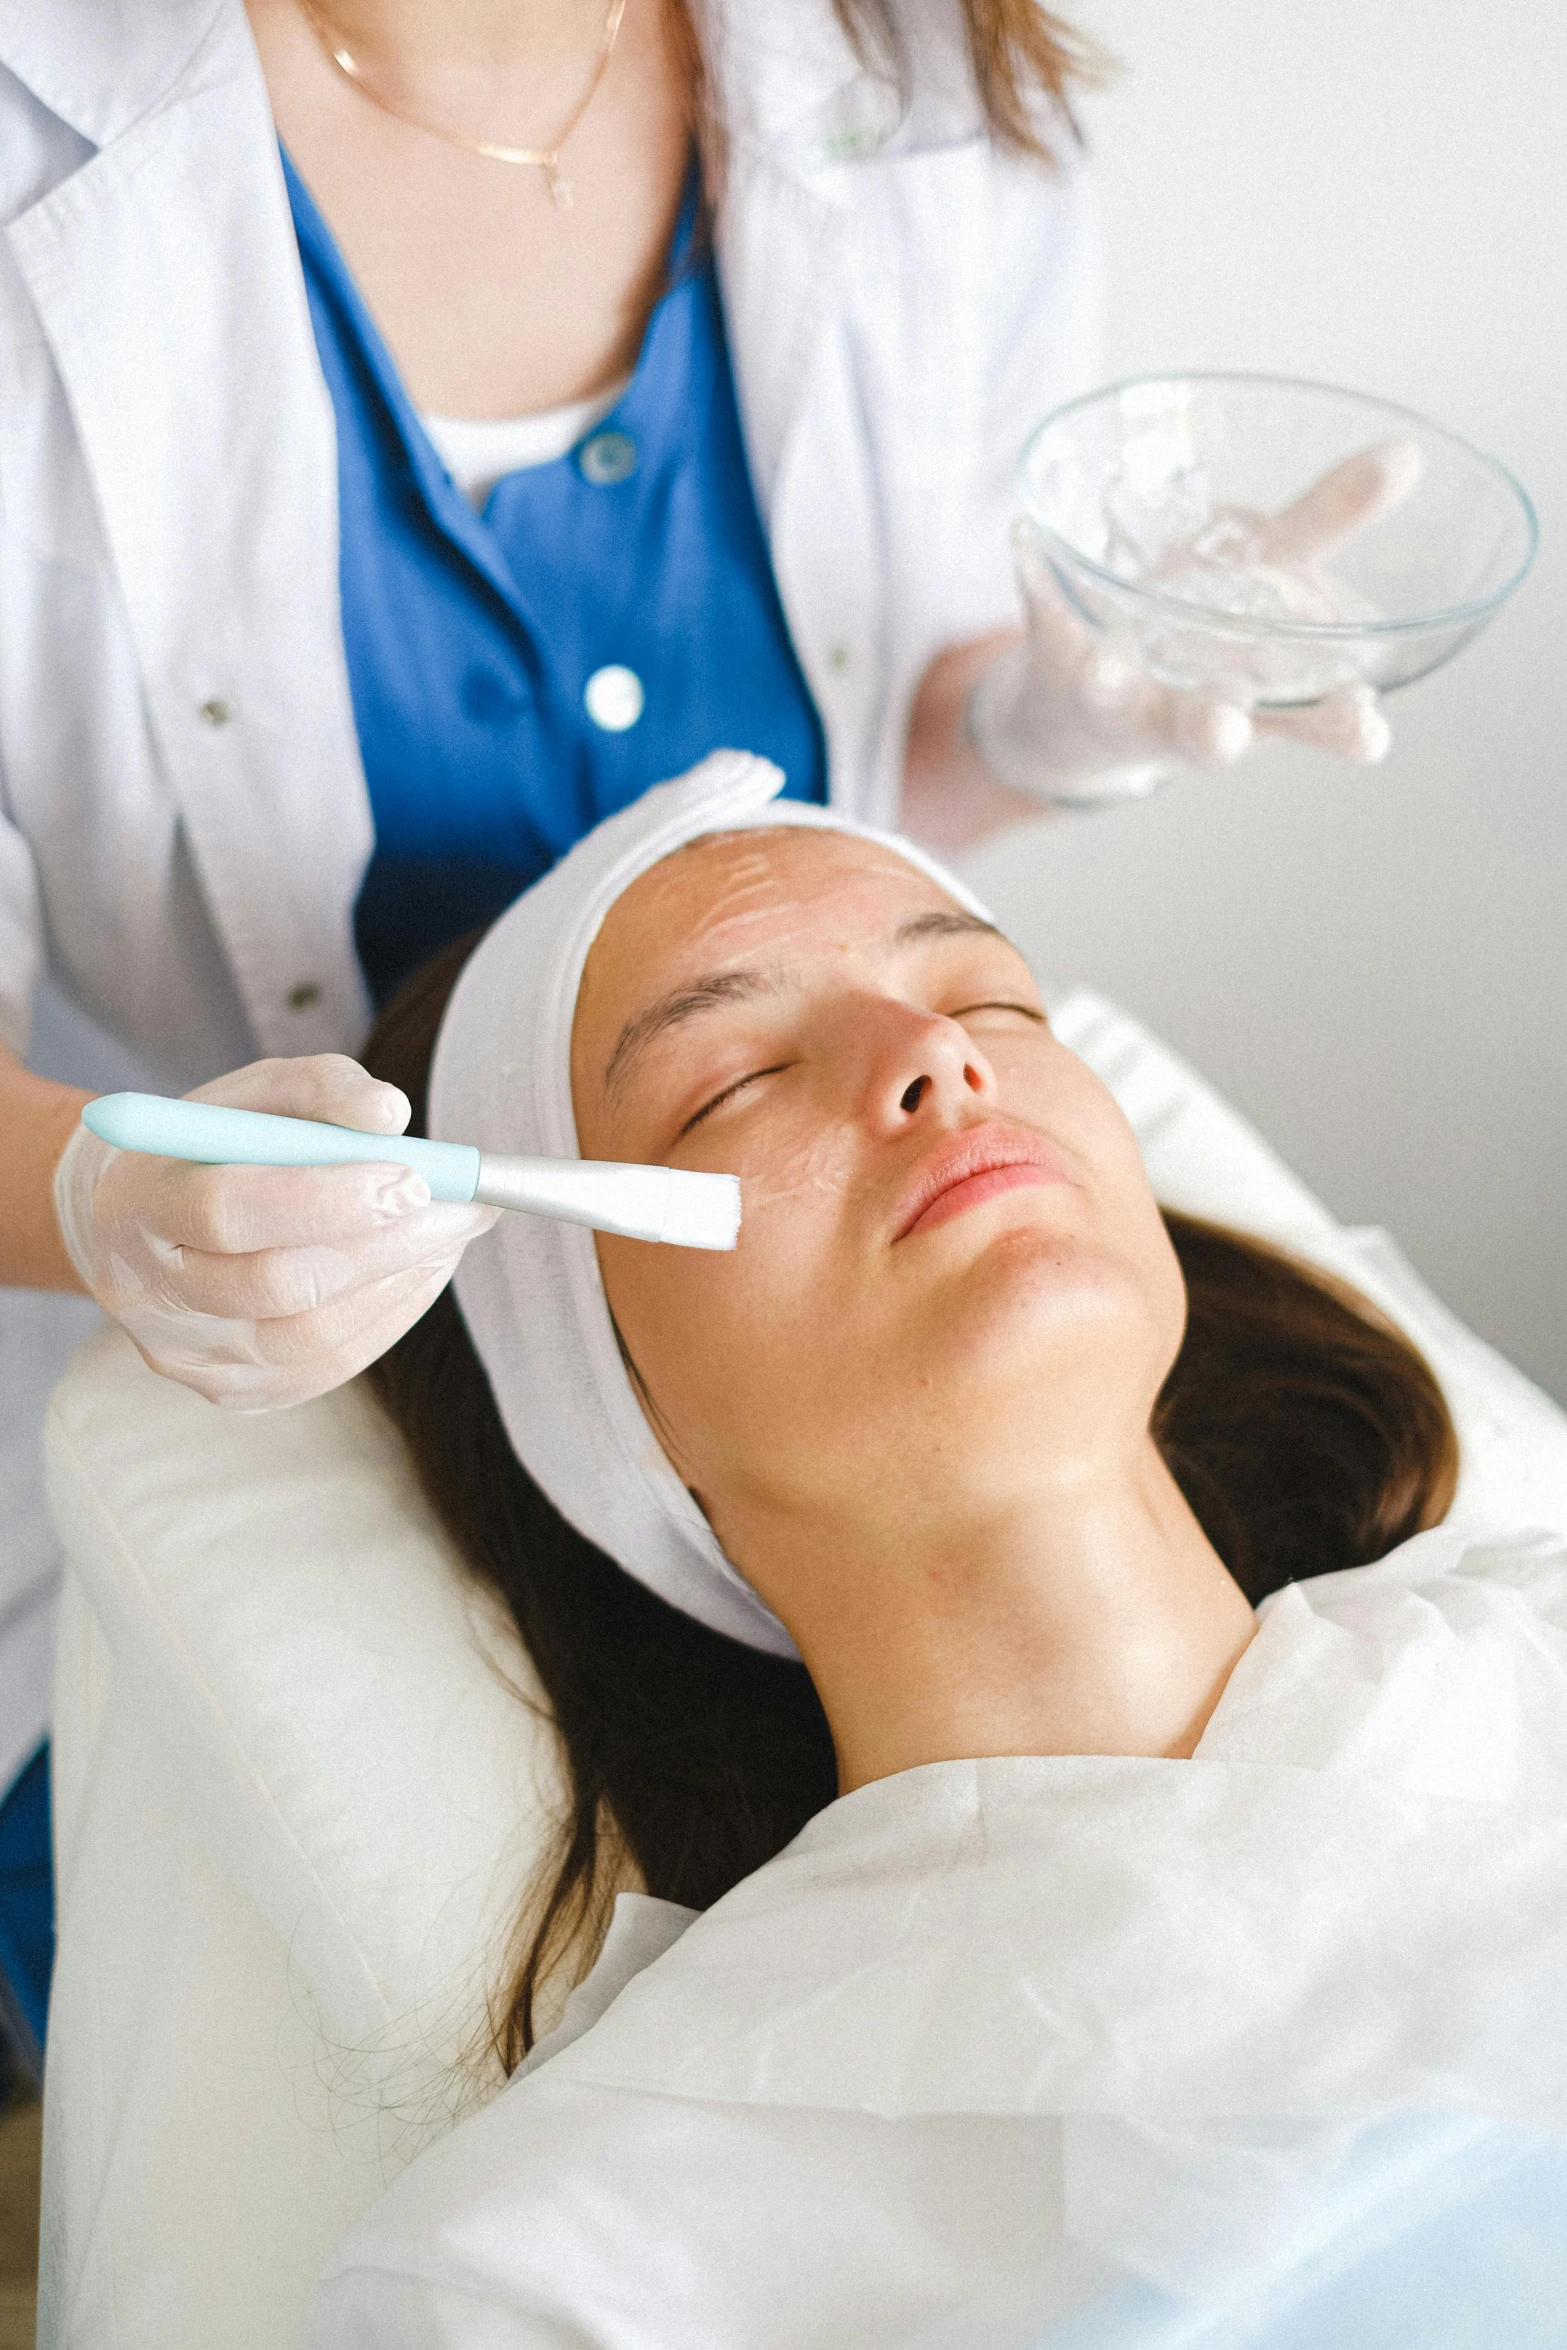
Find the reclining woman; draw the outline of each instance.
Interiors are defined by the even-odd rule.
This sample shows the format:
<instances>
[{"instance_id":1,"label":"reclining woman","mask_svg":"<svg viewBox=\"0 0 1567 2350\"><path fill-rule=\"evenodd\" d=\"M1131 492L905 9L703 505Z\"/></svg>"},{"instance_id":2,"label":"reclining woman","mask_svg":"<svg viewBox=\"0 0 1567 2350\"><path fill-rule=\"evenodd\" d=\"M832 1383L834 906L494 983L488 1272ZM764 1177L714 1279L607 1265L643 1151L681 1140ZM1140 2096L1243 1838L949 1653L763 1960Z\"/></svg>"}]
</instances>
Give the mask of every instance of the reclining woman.
<instances>
[{"instance_id":1,"label":"reclining woman","mask_svg":"<svg viewBox=\"0 0 1567 2350\"><path fill-rule=\"evenodd\" d=\"M661 1161L740 1174L745 1218L734 1255L658 1249L513 1217L469 1252L456 1287L376 1373L436 1504L474 1568L504 1593L554 1708L573 1798L559 1856L528 1914L498 2027L512 2085L412 2168L332 2259L306 2332L312 2345L1045 2344L1360 2340L1442 2253L1463 2252L1419 2340L1481 2308L1497 2339L1534 2341L1527 2298L1567 2244L1556 2129L1567 2117L1562 2023L1567 1565L1540 1540L1477 1552L1442 1530L1457 1454L1441 1391L1415 1351L1361 1298L1256 1242L1158 1210L1127 1124L1099 1080L1054 1038L1029 970L962 887L905 847L773 798L775 773L728 753L602 827L462 957L431 967L388 1013L367 1057L450 1133L491 1150ZM601 1940L561 2027L532 2048L537 1990L566 1949Z\"/></svg>"}]
</instances>

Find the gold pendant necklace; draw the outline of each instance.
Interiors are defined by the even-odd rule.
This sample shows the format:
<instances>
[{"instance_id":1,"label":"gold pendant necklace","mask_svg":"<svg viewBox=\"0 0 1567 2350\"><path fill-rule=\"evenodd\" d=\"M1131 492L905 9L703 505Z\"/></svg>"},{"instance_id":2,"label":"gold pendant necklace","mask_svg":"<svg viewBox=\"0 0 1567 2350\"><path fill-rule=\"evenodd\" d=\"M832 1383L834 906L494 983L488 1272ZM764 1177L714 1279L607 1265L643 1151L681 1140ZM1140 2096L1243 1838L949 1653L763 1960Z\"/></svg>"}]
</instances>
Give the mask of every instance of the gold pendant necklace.
<instances>
[{"instance_id":1,"label":"gold pendant necklace","mask_svg":"<svg viewBox=\"0 0 1567 2350\"><path fill-rule=\"evenodd\" d=\"M627 0L611 0L590 78L585 91L550 148L540 150L470 140L447 128L424 119L393 102L366 80L358 62L342 43L314 0L298 0L298 6L332 64L363 96L386 114L465 152L511 165L535 167L544 172L550 195L558 208L569 209L573 201L572 186L559 169L561 151L581 120L598 89L615 47Z\"/></svg>"}]
</instances>

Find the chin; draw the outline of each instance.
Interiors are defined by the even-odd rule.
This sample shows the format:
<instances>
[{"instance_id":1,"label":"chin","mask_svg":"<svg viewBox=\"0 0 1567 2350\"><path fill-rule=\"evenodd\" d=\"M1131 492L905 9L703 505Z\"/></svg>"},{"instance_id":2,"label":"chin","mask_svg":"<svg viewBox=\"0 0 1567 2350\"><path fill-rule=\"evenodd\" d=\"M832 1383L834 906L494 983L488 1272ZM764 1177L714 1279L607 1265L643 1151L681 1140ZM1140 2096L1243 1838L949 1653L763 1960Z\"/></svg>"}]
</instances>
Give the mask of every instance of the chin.
<instances>
[{"instance_id":1,"label":"chin","mask_svg":"<svg viewBox=\"0 0 1567 2350\"><path fill-rule=\"evenodd\" d=\"M1149 1271L1076 1238L1024 1223L997 1233L969 1264L942 1284L933 1304L931 1336L922 1350L927 1365L944 1358L956 1372L1011 1384L1018 1379L1058 1378L1076 1357L1083 1368L1119 1357L1140 1367L1154 1354L1174 1355L1179 1331L1166 1343L1163 1288L1151 1283Z\"/></svg>"}]
</instances>

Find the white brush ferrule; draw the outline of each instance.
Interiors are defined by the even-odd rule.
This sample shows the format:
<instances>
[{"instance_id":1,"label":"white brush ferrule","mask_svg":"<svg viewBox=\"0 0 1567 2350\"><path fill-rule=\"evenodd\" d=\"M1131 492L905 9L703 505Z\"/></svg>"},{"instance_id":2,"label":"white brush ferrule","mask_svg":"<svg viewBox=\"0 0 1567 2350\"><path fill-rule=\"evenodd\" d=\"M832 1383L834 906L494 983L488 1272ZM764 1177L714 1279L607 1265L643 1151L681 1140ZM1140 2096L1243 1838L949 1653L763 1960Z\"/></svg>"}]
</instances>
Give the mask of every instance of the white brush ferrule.
<instances>
[{"instance_id":1,"label":"white brush ferrule","mask_svg":"<svg viewBox=\"0 0 1567 2350\"><path fill-rule=\"evenodd\" d=\"M623 1163L481 1156L474 1200L509 1210L540 1214L629 1238L713 1250L734 1249L740 1221L740 1186L737 1177Z\"/></svg>"}]
</instances>

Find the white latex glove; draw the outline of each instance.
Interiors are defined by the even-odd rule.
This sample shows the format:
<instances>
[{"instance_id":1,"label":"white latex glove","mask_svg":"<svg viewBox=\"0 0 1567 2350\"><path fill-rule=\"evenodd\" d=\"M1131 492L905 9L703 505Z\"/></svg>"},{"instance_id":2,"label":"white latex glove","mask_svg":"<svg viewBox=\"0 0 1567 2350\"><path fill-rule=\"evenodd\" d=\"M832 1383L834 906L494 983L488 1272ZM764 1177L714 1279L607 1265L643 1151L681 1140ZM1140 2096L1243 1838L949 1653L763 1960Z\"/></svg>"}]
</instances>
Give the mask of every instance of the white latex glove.
<instances>
[{"instance_id":1,"label":"white latex glove","mask_svg":"<svg viewBox=\"0 0 1567 2350\"><path fill-rule=\"evenodd\" d=\"M1368 765L1385 757L1391 735L1378 698L1368 686L1348 687L1310 707L1259 711L1220 691L1190 692L1160 684L1149 675L1134 636L1093 631L1072 610L1055 579L1035 526L1021 517L1012 528L1015 564L1026 613L1026 634L986 669L969 699L968 732L986 768L998 781L1043 800L1088 806L1146 795L1182 765L1229 766L1263 736L1286 737ZM1233 511L1222 517L1247 533L1259 562L1307 567L1408 497L1420 475L1420 452L1411 443L1395 442L1363 452L1337 467L1276 518Z\"/></svg>"},{"instance_id":2,"label":"white latex glove","mask_svg":"<svg viewBox=\"0 0 1567 2350\"><path fill-rule=\"evenodd\" d=\"M450 1278L467 1243L496 1222L496 1208L431 1203L427 1184L410 1170L385 1163L302 1169L203 1166L114 1149L78 1126L56 1170L55 1199L62 1236L81 1278L104 1309L123 1323L152 1368L227 1408L253 1411L300 1402L341 1384L377 1358L424 1312ZM190 1099L323 1121L386 1136L402 1133L411 1113L407 1097L342 1055L260 1061L194 1091Z\"/></svg>"}]
</instances>

